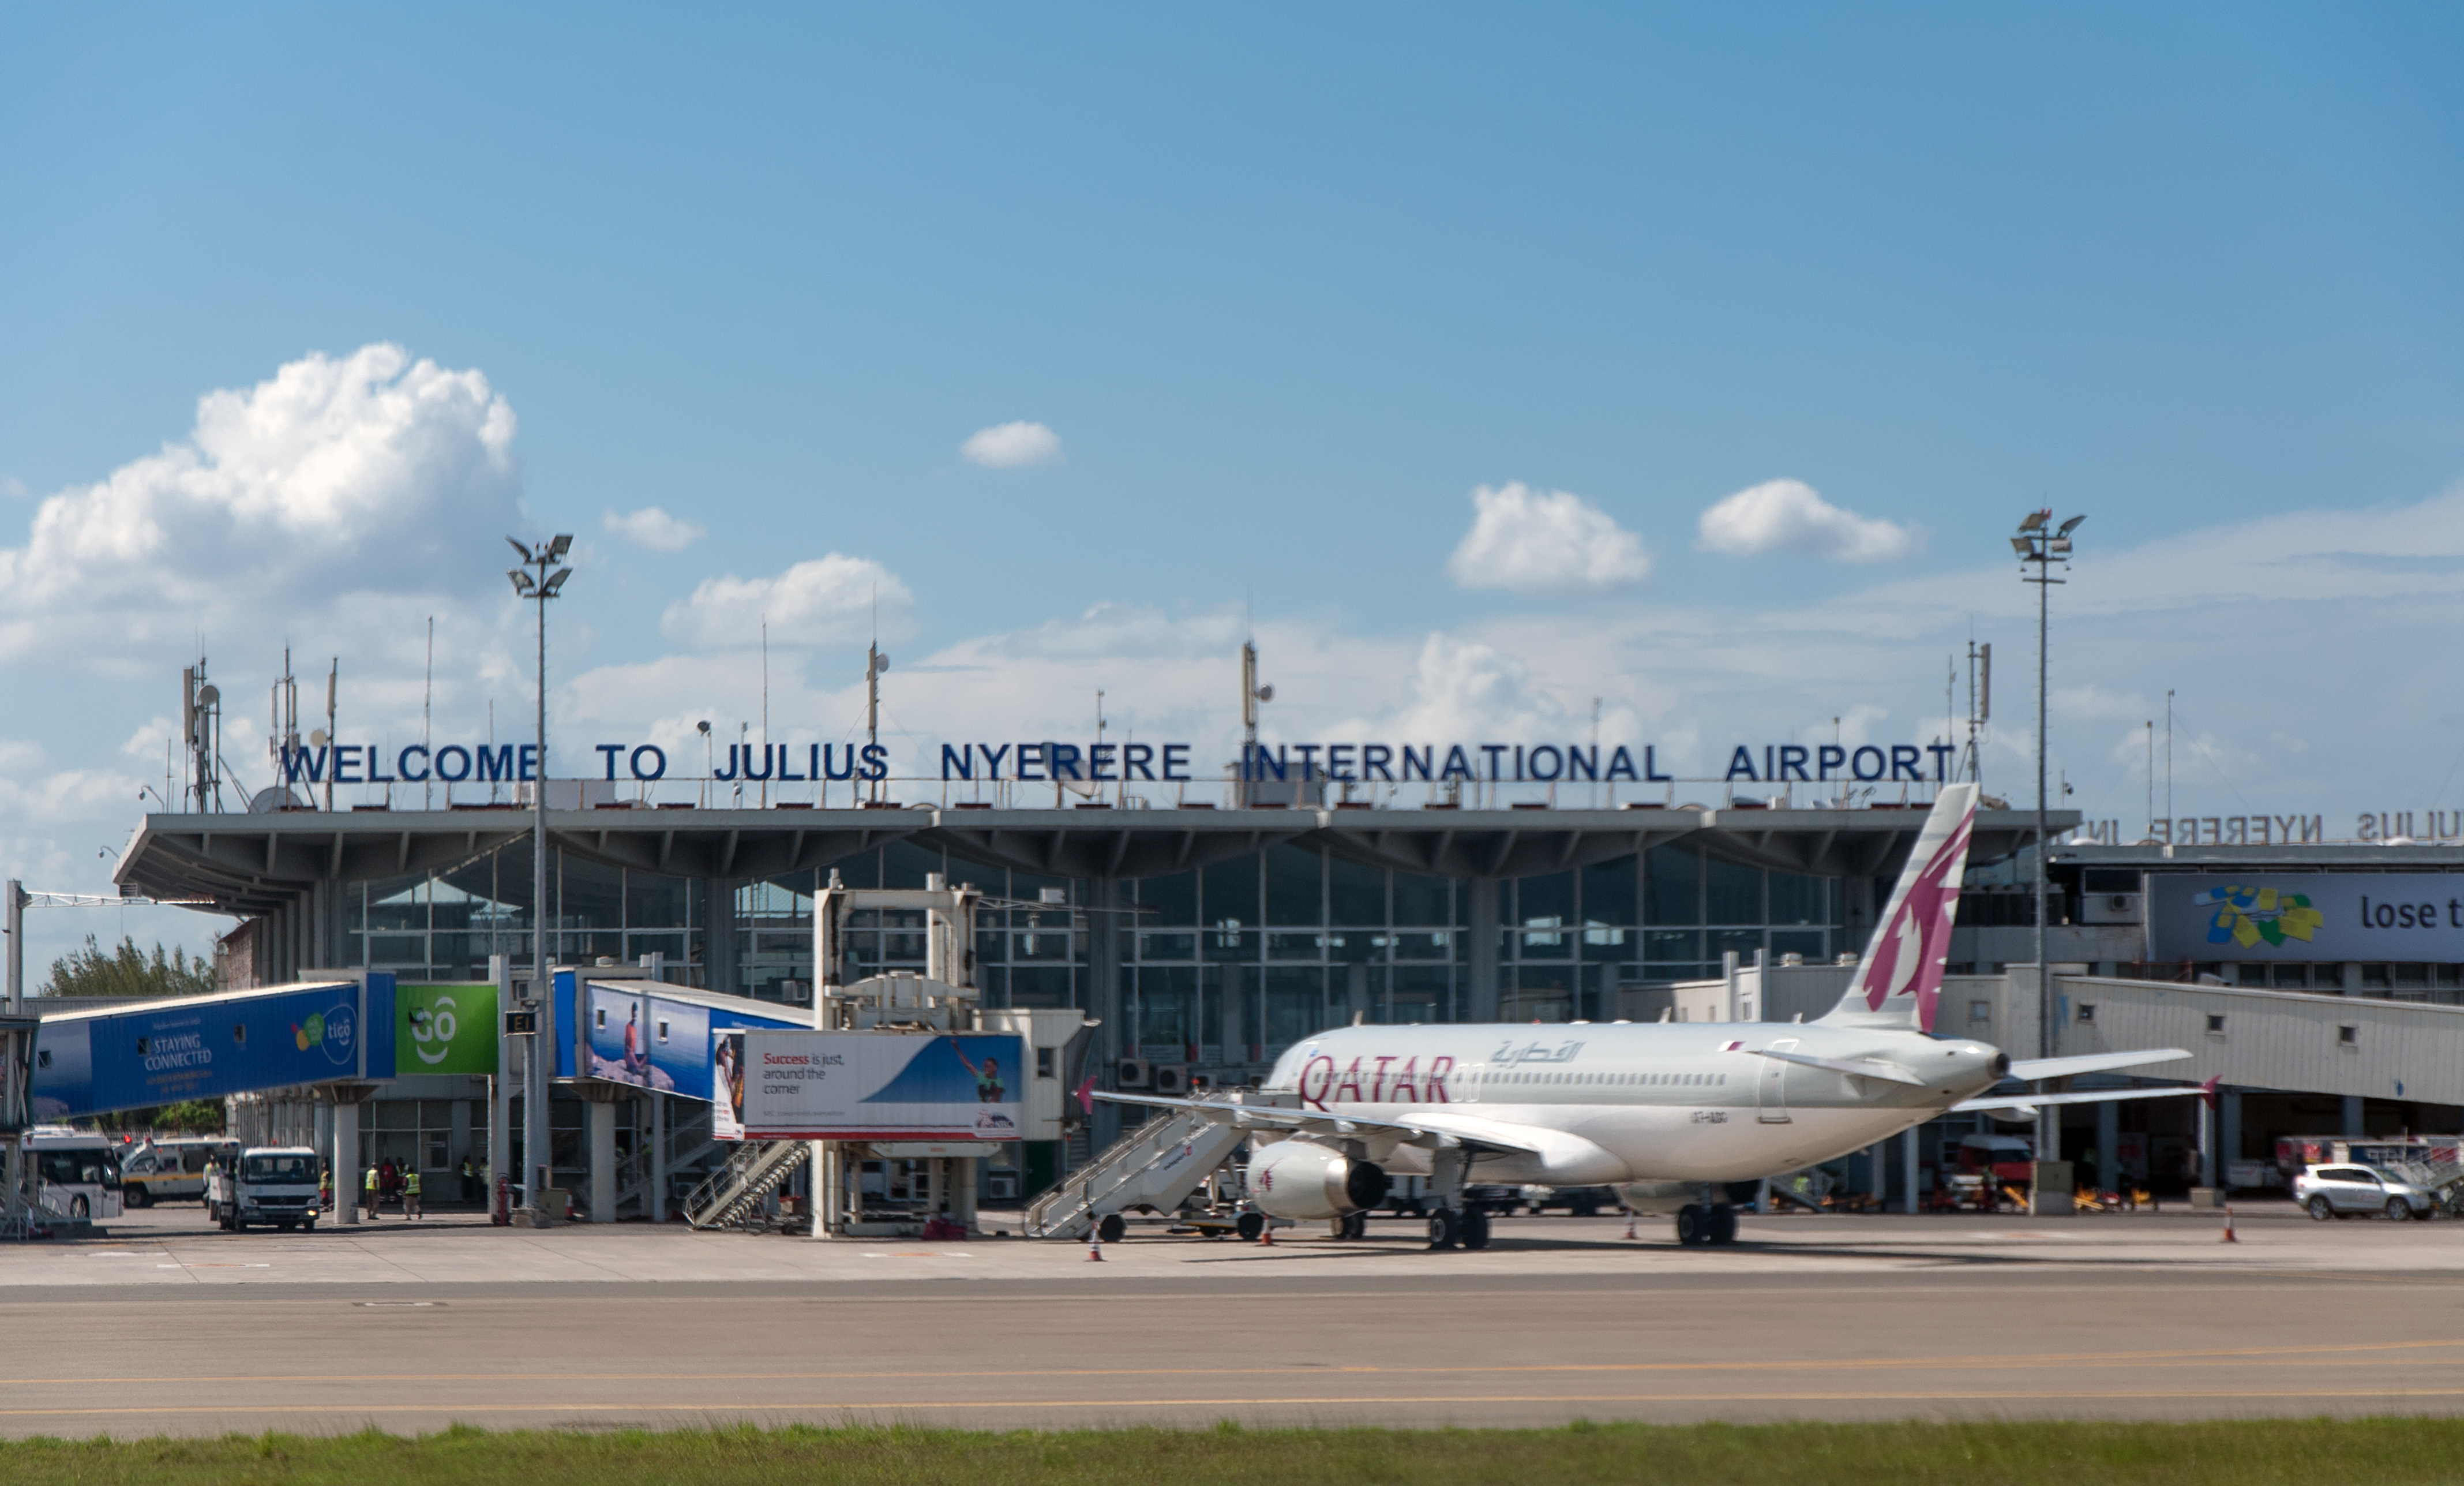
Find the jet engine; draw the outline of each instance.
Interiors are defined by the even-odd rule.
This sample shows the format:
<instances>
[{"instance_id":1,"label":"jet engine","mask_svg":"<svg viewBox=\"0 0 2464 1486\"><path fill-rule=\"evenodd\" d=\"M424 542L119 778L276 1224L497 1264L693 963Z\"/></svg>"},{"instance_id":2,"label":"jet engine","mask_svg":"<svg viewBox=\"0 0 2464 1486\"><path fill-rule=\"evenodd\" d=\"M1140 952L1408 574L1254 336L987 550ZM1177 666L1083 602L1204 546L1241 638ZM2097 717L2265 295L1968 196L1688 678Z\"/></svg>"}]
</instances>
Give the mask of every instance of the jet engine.
<instances>
[{"instance_id":1,"label":"jet engine","mask_svg":"<svg viewBox=\"0 0 2464 1486\"><path fill-rule=\"evenodd\" d=\"M1301 1220L1336 1217L1375 1207L1385 1199L1391 1186L1385 1170L1375 1163L1352 1160L1337 1149L1303 1141L1287 1139L1265 1146L1253 1157L1248 1169L1248 1192L1259 1209L1273 1216Z\"/></svg>"}]
</instances>

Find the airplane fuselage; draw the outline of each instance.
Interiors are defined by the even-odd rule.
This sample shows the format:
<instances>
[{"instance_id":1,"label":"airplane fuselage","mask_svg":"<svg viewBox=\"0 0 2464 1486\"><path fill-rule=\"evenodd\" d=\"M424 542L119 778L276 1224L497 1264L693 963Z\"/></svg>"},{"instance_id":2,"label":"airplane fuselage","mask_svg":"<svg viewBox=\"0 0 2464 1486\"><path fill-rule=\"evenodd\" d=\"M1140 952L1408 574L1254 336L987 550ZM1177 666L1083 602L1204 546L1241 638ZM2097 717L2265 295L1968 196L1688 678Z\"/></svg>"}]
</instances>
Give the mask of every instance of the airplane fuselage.
<instances>
[{"instance_id":1,"label":"airplane fuselage","mask_svg":"<svg viewBox=\"0 0 2464 1486\"><path fill-rule=\"evenodd\" d=\"M1544 1152L1480 1154L1471 1181L1563 1185L1735 1182L1778 1175L1871 1145L1992 1087L2008 1061L1991 1045L1900 1027L1755 1023L1508 1024L1348 1027L1306 1037L1283 1054L1262 1089L1275 1103L1375 1120L1426 1116L1473 1135L1484 1125L1551 1134ZM1914 1083L1764 1057L1765 1049L1899 1072L1922 1080ZM1401 1171L1419 1165L1409 1145L1375 1154Z\"/></svg>"}]
</instances>

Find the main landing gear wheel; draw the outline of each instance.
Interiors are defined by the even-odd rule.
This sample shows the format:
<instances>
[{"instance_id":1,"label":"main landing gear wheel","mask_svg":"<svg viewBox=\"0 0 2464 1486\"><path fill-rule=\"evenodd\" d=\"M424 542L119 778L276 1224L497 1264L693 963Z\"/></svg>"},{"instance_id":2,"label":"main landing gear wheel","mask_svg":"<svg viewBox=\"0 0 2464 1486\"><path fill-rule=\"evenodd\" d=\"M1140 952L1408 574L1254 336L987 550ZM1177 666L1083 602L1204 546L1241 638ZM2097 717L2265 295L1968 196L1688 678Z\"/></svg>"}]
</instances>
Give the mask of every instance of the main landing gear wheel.
<instances>
[{"instance_id":1,"label":"main landing gear wheel","mask_svg":"<svg viewBox=\"0 0 2464 1486\"><path fill-rule=\"evenodd\" d=\"M1432 1251L1450 1250L1456 1246L1461 1236L1461 1220L1456 1212L1450 1209L1439 1208L1430 1213L1428 1223L1428 1248Z\"/></svg>"},{"instance_id":2,"label":"main landing gear wheel","mask_svg":"<svg viewBox=\"0 0 2464 1486\"><path fill-rule=\"evenodd\" d=\"M1334 1236L1339 1239L1350 1240L1365 1239L1368 1215L1365 1210L1345 1215L1337 1220Z\"/></svg>"},{"instance_id":3,"label":"main landing gear wheel","mask_svg":"<svg viewBox=\"0 0 2464 1486\"><path fill-rule=\"evenodd\" d=\"M1704 1208L1696 1204L1685 1204L1677 1213L1675 1223L1677 1240L1681 1246L1700 1246L1707 1242L1708 1216Z\"/></svg>"},{"instance_id":4,"label":"main landing gear wheel","mask_svg":"<svg viewBox=\"0 0 2464 1486\"><path fill-rule=\"evenodd\" d=\"M1256 1242L1265 1231L1267 1221L1264 1213L1254 1212L1242 1212L1237 1218L1235 1227L1238 1236L1244 1242Z\"/></svg>"},{"instance_id":5,"label":"main landing gear wheel","mask_svg":"<svg viewBox=\"0 0 2464 1486\"><path fill-rule=\"evenodd\" d=\"M1734 1244L1737 1231L1737 1219L1734 1208L1725 1203L1712 1207L1709 1215L1705 1243L1716 1246L1726 1246Z\"/></svg>"},{"instance_id":6,"label":"main landing gear wheel","mask_svg":"<svg viewBox=\"0 0 2464 1486\"><path fill-rule=\"evenodd\" d=\"M1477 1209L1464 1212L1460 1223L1459 1241L1463 1249L1469 1251L1484 1250L1488 1244L1490 1236L1490 1216L1485 1210Z\"/></svg>"},{"instance_id":7,"label":"main landing gear wheel","mask_svg":"<svg viewBox=\"0 0 2464 1486\"><path fill-rule=\"evenodd\" d=\"M1099 1220L1096 1231L1099 1240L1105 1243L1117 1243L1122 1241L1126 1233L1126 1220L1120 1213L1106 1214Z\"/></svg>"}]
</instances>

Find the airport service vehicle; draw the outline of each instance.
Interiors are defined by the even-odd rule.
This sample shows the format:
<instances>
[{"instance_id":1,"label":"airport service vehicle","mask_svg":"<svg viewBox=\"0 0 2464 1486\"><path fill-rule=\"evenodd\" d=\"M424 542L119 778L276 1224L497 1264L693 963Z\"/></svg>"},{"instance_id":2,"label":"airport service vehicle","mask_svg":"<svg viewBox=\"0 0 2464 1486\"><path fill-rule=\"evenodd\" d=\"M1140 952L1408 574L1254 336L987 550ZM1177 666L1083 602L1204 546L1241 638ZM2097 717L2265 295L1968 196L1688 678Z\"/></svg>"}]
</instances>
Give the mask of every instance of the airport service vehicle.
<instances>
[{"instance_id":1,"label":"airport service vehicle","mask_svg":"<svg viewBox=\"0 0 2464 1486\"><path fill-rule=\"evenodd\" d=\"M122 1207L117 1147L103 1136L61 1126L35 1126L27 1142L38 1185L37 1201L47 1209L74 1220L97 1221L121 1216Z\"/></svg>"},{"instance_id":2,"label":"airport service vehicle","mask_svg":"<svg viewBox=\"0 0 2464 1486\"><path fill-rule=\"evenodd\" d=\"M1304 1037L1280 1058L1255 1102L1099 1094L1094 1098L1191 1111L1250 1133L1249 1193L1264 1213L1299 1220L1342 1217L1383 1205L1394 1171L1431 1174L1437 1196L1427 1225L1432 1248L1485 1248L1489 1215L1463 1199L1468 1184L1608 1185L1633 1209L1672 1214L1681 1243L1727 1244L1735 1235L1737 1187L1855 1152L1949 1111L2033 1111L2042 1106L2200 1093L2193 1087L1987 1097L2003 1078L2040 1080L2188 1058L2178 1048L2014 1062L1996 1047L1933 1031L1948 941L1979 795L1975 785L1944 787L1852 981L1838 1004L1816 1023L1353 1026Z\"/></svg>"},{"instance_id":3,"label":"airport service vehicle","mask_svg":"<svg viewBox=\"0 0 2464 1486\"><path fill-rule=\"evenodd\" d=\"M2294 1178L2291 1195L2318 1221L2379 1212L2394 1221L2432 1217L2438 1203L2435 1194L2392 1173L2359 1164L2335 1164L2309 1167Z\"/></svg>"},{"instance_id":4,"label":"airport service vehicle","mask_svg":"<svg viewBox=\"0 0 2464 1486\"><path fill-rule=\"evenodd\" d=\"M125 1206L143 1208L161 1200L206 1200L206 1167L218 1151L226 1163L236 1157L237 1143L206 1138L174 1138L149 1142L127 1155L120 1164Z\"/></svg>"},{"instance_id":5,"label":"airport service vehicle","mask_svg":"<svg viewBox=\"0 0 2464 1486\"><path fill-rule=\"evenodd\" d=\"M222 1180L225 1189L214 1198L221 1228L242 1232L253 1224L270 1225L286 1231L296 1229L313 1231L319 1210L319 1156L313 1148L299 1147L251 1147L243 1150L234 1165Z\"/></svg>"}]
</instances>

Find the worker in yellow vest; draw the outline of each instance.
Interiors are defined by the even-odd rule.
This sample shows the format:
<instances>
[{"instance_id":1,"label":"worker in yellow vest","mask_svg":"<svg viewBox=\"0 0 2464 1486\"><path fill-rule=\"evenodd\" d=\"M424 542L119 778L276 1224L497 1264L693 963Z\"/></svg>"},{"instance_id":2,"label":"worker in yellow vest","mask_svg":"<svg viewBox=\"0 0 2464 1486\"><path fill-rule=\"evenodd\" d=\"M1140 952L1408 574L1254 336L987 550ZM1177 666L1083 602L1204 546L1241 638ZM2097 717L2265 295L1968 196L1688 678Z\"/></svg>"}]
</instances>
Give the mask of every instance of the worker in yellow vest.
<instances>
[{"instance_id":1,"label":"worker in yellow vest","mask_svg":"<svg viewBox=\"0 0 2464 1486\"><path fill-rule=\"evenodd\" d=\"M368 1221L375 1221L378 1216L378 1170L372 1166L364 1169L364 1200Z\"/></svg>"},{"instance_id":2,"label":"worker in yellow vest","mask_svg":"<svg viewBox=\"0 0 2464 1486\"><path fill-rule=\"evenodd\" d=\"M423 1215L421 1175L416 1167L407 1167L404 1173L404 1203L407 1218L417 1219Z\"/></svg>"}]
</instances>

